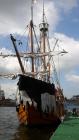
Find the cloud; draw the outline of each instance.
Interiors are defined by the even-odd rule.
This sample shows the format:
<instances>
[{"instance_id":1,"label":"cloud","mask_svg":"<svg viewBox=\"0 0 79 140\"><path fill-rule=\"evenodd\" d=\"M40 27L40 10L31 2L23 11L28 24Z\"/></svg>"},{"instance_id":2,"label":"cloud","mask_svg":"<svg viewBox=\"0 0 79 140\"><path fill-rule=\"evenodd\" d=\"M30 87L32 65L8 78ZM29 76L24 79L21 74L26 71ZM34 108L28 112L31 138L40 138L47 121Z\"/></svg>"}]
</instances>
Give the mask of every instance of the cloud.
<instances>
[{"instance_id":1,"label":"cloud","mask_svg":"<svg viewBox=\"0 0 79 140\"><path fill-rule=\"evenodd\" d=\"M3 47L1 48L0 49L0 53L9 54L13 53L12 52L11 50L7 50L7 49Z\"/></svg>"},{"instance_id":2,"label":"cloud","mask_svg":"<svg viewBox=\"0 0 79 140\"><path fill-rule=\"evenodd\" d=\"M25 16L27 12L27 9L26 11L25 8L26 6L26 10L28 5L29 7L29 1L27 4L27 1L23 0L24 1L19 0L15 1L17 0L12 1L14 0L3 0L1 1L0 2L0 26L1 24L0 28L0 32L2 33L6 33L13 32L21 31L20 27L21 28L22 28L24 24L24 28L25 26L26 18L24 18L28 16ZM24 13L25 11L25 15Z\"/></svg>"},{"instance_id":3,"label":"cloud","mask_svg":"<svg viewBox=\"0 0 79 140\"><path fill-rule=\"evenodd\" d=\"M62 56L58 59L60 59L60 68L61 68L65 71L72 71L72 69L75 69L78 65L79 67L78 55L79 57L79 41L78 41L73 38L67 36L63 34L57 33L55 33L55 37L59 39L59 44L58 42L60 49L61 47L65 49L68 53L63 56Z\"/></svg>"},{"instance_id":4,"label":"cloud","mask_svg":"<svg viewBox=\"0 0 79 140\"><path fill-rule=\"evenodd\" d=\"M67 82L68 81L72 82L78 85L79 83L79 75L71 74L70 74L66 75Z\"/></svg>"},{"instance_id":5,"label":"cloud","mask_svg":"<svg viewBox=\"0 0 79 140\"><path fill-rule=\"evenodd\" d=\"M1 0L0 3L0 33L17 33L15 32L21 33L24 29L29 23L29 21L31 18L30 5L31 7L31 0L27 1L29 0L22 0L24 1L19 0L15 1L17 0ZM58 11L53 2L49 1L49 5L48 2L46 4L45 2L46 16L50 18L48 18L49 22L51 22L54 27L58 22L59 20L59 15ZM42 0L38 0L37 4L35 4L33 5L34 9L33 12L34 10L34 24L40 24L38 23L42 22L42 6L43 8Z\"/></svg>"},{"instance_id":6,"label":"cloud","mask_svg":"<svg viewBox=\"0 0 79 140\"><path fill-rule=\"evenodd\" d=\"M27 1L29 0L16 0L18 1L14 0L1 0L0 3L0 34L3 33L21 33L23 32L25 27L29 24L29 20L31 19L31 13L30 8L31 4L31 0ZM77 0L63 0L57 1L59 0L54 1L50 0L46 0L45 3L45 11L47 19L49 22L52 28L50 29L54 30L56 26L59 22L61 20L60 11L61 7L64 11L69 11L73 9L73 8L77 6ZM38 0L36 4L33 5L34 9L33 12L34 10L34 24L36 25L40 23L41 21L42 23L42 12L43 2L42 0Z\"/></svg>"},{"instance_id":7,"label":"cloud","mask_svg":"<svg viewBox=\"0 0 79 140\"><path fill-rule=\"evenodd\" d=\"M65 91L65 96L70 98L74 95L78 95L79 93L79 85L78 87L79 83L79 75L75 72L69 72L71 73L67 73L65 76L65 78L66 82L64 87Z\"/></svg>"},{"instance_id":8,"label":"cloud","mask_svg":"<svg viewBox=\"0 0 79 140\"><path fill-rule=\"evenodd\" d=\"M7 74L12 73L18 73L20 70L19 64L18 63L17 58L9 57L0 57L0 73L5 74L9 73ZM7 55L12 54L12 51L5 48L1 48L3 49L0 49L0 54L6 55L9 54Z\"/></svg>"}]
</instances>

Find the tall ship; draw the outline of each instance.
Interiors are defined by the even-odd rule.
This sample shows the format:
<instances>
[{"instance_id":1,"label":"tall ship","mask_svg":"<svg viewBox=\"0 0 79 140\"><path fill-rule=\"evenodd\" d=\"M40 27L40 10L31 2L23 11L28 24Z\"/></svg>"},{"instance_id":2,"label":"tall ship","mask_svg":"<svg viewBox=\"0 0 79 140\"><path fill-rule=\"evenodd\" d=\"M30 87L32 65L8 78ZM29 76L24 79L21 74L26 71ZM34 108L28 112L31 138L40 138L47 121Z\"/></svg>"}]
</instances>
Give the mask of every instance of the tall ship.
<instances>
[{"instance_id":1,"label":"tall ship","mask_svg":"<svg viewBox=\"0 0 79 140\"><path fill-rule=\"evenodd\" d=\"M49 40L49 25L46 19L44 7L44 2L43 4L43 8L42 21L39 25L39 31L40 33L39 38L39 42L35 31L35 27L33 19L33 3L31 6L31 18L30 22L28 26L29 32L27 47L24 52L19 52L19 50L17 46L17 39L12 35L10 35L11 40L13 44L19 64L21 69L21 73L19 74L18 75L19 79L17 84L18 88L16 96L16 110L18 119L21 124L25 124L29 126L39 125L43 126L42 125L46 126L47 125L51 125L55 127L57 127L59 124L62 116L64 116L64 98L62 89L61 89L59 81L57 77L57 74L54 62L53 60L54 54L53 54L57 41L56 42L54 46L53 50L51 50ZM57 84L56 85L53 81L53 74L55 74L57 80ZM21 44L22 46L22 42L19 42L19 46ZM54 72L54 73L52 72L53 70ZM25 64L24 62L25 60Z\"/></svg>"}]
</instances>

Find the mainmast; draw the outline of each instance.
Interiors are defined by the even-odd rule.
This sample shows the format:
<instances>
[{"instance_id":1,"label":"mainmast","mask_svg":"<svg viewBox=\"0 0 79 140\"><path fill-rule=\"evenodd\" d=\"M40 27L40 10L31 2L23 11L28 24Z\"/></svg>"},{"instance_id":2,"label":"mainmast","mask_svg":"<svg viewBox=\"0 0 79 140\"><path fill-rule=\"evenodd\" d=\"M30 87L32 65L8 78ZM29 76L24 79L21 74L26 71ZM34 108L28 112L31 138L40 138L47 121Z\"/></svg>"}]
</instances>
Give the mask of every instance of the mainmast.
<instances>
[{"instance_id":1,"label":"mainmast","mask_svg":"<svg viewBox=\"0 0 79 140\"><path fill-rule=\"evenodd\" d=\"M35 53L34 52L33 39L33 0L31 0L31 14L30 27L30 40L31 50L31 54ZM34 73L34 59L35 58L31 57L32 64L32 68L31 72ZM34 78L34 75L33 76Z\"/></svg>"}]
</instances>

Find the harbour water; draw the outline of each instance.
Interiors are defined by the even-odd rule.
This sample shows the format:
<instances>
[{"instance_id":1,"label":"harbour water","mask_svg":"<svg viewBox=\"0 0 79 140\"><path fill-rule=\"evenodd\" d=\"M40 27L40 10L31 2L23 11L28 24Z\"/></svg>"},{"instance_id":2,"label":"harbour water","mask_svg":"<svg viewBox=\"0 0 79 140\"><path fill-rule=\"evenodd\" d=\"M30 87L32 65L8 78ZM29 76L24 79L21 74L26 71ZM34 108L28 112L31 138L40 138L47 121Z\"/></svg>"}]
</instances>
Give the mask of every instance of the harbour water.
<instances>
[{"instance_id":1,"label":"harbour water","mask_svg":"<svg viewBox=\"0 0 79 140\"><path fill-rule=\"evenodd\" d=\"M51 128L28 128L25 126L20 125L17 119L16 108L14 107L0 107L0 140L49 140L49 139L53 132L53 129Z\"/></svg>"}]
</instances>

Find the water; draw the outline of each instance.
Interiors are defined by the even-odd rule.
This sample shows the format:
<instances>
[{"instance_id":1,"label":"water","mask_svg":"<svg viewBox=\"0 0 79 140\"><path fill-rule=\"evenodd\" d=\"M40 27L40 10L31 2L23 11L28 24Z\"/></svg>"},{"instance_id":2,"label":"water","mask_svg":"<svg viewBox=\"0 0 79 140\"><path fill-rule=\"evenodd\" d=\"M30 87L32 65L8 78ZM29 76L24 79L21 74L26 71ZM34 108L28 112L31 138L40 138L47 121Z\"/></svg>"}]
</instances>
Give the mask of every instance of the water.
<instances>
[{"instance_id":1,"label":"water","mask_svg":"<svg viewBox=\"0 0 79 140\"><path fill-rule=\"evenodd\" d=\"M28 128L25 126L20 125L17 119L16 111L15 107L0 107L0 140L49 140L49 139L53 132L52 128Z\"/></svg>"}]
</instances>

